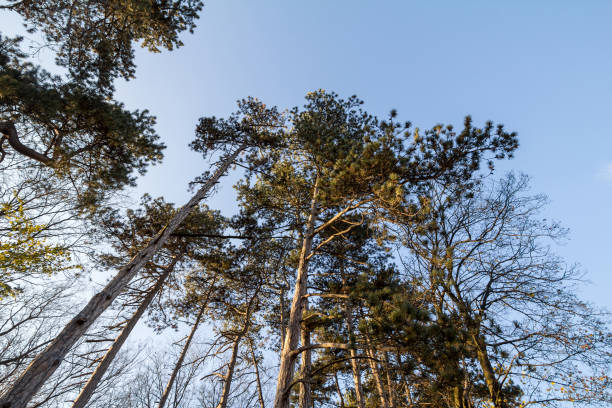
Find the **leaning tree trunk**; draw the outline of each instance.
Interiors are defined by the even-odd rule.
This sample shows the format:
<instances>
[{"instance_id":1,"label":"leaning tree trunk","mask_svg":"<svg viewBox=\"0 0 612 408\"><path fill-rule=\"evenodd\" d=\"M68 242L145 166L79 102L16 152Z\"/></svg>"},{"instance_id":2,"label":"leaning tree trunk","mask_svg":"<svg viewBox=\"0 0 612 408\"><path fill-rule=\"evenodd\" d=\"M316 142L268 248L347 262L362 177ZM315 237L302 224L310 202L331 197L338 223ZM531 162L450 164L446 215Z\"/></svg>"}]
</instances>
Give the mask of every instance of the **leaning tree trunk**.
<instances>
[{"instance_id":1,"label":"leaning tree trunk","mask_svg":"<svg viewBox=\"0 0 612 408\"><path fill-rule=\"evenodd\" d=\"M210 295L213 290L214 282L207 294L205 301L200 310L193 325L189 335L187 338L180 355L175 365L168 382L166 386L158 404L158 408L163 408L170 394L172 387L185 358L189 348L191 342L195 334L200 323L202 317L207 307L208 301Z\"/></svg>"},{"instance_id":2,"label":"leaning tree trunk","mask_svg":"<svg viewBox=\"0 0 612 408\"><path fill-rule=\"evenodd\" d=\"M249 338L249 344L252 363L254 367L255 371L256 380L258 395L258 399L260 404L260 408L265 408L262 386L260 375L259 368L256 356L254 351L253 340Z\"/></svg>"},{"instance_id":3,"label":"leaning tree trunk","mask_svg":"<svg viewBox=\"0 0 612 408\"><path fill-rule=\"evenodd\" d=\"M302 302L307 289L308 258L312 250L312 246L314 235L314 228L317 216L318 178L316 179L312 197L309 219L308 218L297 270L297 276L284 343L281 351L280 364L274 403L274 408L288 408L289 404L289 388L292 381L295 362L295 355L293 352L297 347L300 334L300 324L302 317Z\"/></svg>"},{"instance_id":4,"label":"leaning tree trunk","mask_svg":"<svg viewBox=\"0 0 612 408\"><path fill-rule=\"evenodd\" d=\"M311 383L311 367L312 369L311 354L312 354L310 349L306 349L301 356L301 368L300 376L301 380L300 385L298 403L299 408L312 408ZM301 343L302 347L310 347L310 333L304 323L301 333ZM308 300L307 298L303 300L303 316L308 312Z\"/></svg>"},{"instance_id":5,"label":"leaning tree trunk","mask_svg":"<svg viewBox=\"0 0 612 408\"><path fill-rule=\"evenodd\" d=\"M233 343L232 352L226 375L224 377L224 384L220 401L216 408L226 408L228 402L235 366L238 353L239 345L242 337L241 335L237 335Z\"/></svg>"},{"instance_id":6,"label":"leaning tree trunk","mask_svg":"<svg viewBox=\"0 0 612 408\"><path fill-rule=\"evenodd\" d=\"M84 408L89 401L107 370L124 343L139 320L155 297L160 291L165 281L174 268L180 256L176 256L171 262L165 269L165 270L158 279L154 286L147 294L135 312L102 359L74 402L71 408Z\"/></svg>"},{"instance_id":7,"label":"leaning tree trunk","mask_svg":"<svg viewBox=\"0 0 612 408\"><path fill-rule=\"evenodd\" d=\"M120 269L117 274L106 286L102 291L93 296L89 302L64 328L52 343L34 359L27 369L7 391L0 398L0 408L24 408L46 381L55 371L71 349L93 323L111 304L137 273L154 255L161 248L189 214L209 192L238 156L247 146L241 145L231 154L224 158L210 178L206 181L186 205L179 209L169 222L130 262Z\"/></svg>"},{"instance_id":8,"label":"leaning tree trunk","mask_svg":"<svg viewBox=\"0 0 612 408\"><path fill-rule=\"evenodd\" d=\"M337 373L335 370L334 374L335 384L337 393L339 398L340 404L340 408L345 408L345 404L344 399L341 388L340 387L338 379Z\"/></svg>"}]
</instances>

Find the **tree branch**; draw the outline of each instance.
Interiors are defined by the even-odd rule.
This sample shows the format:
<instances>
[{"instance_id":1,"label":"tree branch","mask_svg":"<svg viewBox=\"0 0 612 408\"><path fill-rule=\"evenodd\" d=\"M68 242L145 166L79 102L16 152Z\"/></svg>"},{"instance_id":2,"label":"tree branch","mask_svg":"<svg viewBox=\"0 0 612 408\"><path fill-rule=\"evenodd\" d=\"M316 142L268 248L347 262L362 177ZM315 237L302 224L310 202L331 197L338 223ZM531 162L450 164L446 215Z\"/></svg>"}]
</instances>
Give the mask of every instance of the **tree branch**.
<instances>
[{"instance_id":1,"label":"tree branch","mask_svg":"<svg viewBox=\"0 0 612 408\"><path fill-rule=\"evenodd\" d=\"M55 161L49 157L30 148L21 143L18 136L14 123L9 121L10 122L0 122L0 131L6 138L13 149L23 155L40 162L50 167Z\"/></svg>"}]
</instances>

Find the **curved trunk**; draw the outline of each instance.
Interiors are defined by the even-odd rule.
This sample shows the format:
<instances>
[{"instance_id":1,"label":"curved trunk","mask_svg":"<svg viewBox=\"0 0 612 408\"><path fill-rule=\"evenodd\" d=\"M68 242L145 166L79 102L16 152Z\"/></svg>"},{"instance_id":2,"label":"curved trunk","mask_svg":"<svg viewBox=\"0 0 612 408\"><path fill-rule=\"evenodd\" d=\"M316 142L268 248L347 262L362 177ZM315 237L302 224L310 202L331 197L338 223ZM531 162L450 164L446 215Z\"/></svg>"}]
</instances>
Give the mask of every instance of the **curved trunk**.
<instances>
[{"instance_id":1,"label":"curved trunk","mask_svg":"<svg viewBox=\"0 0 612 408\"><path fill-rule=\"evenodd\" d=\"M115 340L94 371L74 402L71 408L84 408L89 401L95 390L112 362L133 329L152 301L162 288L164 283L176 264L179 258L175 257L158 279L155 285L147 294L132 317Z\"/></svg>"},{"instance_id":2,"label":"curved trunk","mask_svg":"<svg viewBox=\"0 0 612 408\"><path fill-rule=\"evenodd\" d=\"M289 404L289 388L293 379L293 374L295 362L295 354L291 352L297 348L300 332L300 325L302 317L302 303L307 290L308 258L311 252L314 234L314 227L317 215L318 178L315 182L312 198L309 218L308 218L297 270L297 277L287 327L285 338L281 353L280 364L274 403L274 408L288 408Z\"/></svg>"},{"instance_id":3,"label":"curved trunk","mask_svg":"<svg viewBox=\"0 0 612 408\"><path fill-rule=\"evenodd\" d=\"M35 160L48 166L51 166L55 163L53 159L43 154L24 145L20 140L13 122L0 122L0 133L3 134L6 139L12 148L19 153L25 156ZM4 153L2 149L2 141L0 144L0 151L2 151L2 157L0 160L4 158Z\"/></svg>"},{"instance_id":4,"label":"curved trunk","mask_svg":"<svg viewBox=\"0 0 612 408\"><path fill-rule=\"evenodd\" d=\"M52 343L32 361L26 370L0 398L0 408L26 408L27 404L59 366L71 349L96 320L111 304L115 298L119 295L138 272L155 254L161 248L189 214L209 192L238 156L247 146L242 145L220 163L213 175L206 181L186 205L177 211L175 215L169 222L130 262L120 269L117 274L105 287L102 291L93 296L86 306L68 323Z\"/></svg>"}]
</instances>

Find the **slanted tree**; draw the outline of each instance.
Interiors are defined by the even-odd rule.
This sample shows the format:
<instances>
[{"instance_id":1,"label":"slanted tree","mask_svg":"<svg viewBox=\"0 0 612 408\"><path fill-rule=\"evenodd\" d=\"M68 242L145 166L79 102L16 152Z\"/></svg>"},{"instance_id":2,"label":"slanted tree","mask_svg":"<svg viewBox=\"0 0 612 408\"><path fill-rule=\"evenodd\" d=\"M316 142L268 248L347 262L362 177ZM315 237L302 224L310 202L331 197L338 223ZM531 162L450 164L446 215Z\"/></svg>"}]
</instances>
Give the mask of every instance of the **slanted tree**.
<instances>
[{"instance_id":1,"label":"slanted tree","mask_svg":"<svg viewBox=\"0 0 612 408\"><path fill-rule=\"evenodd\" d=\"M200 206L189 215L177 233L177 237L167 242L164 246L143 269L137 283L131 284L149 289L144 291L137 290L135 295L128 292L128 302L137 304L136 310L127 320L120 333L109 348L74 402L73 408L85 407L113 360L142 316L154 300L160 298L164 288L174 281L180 280L174 270L188 267L220 250L223 244L220 240L225 222L218 212L208 210L207 206ZM107 209L100 217L102 235L110 239L115 250L113 254L102 255L104 262L108 267L112 267L134 256L171 217L176 210L173 205L164 202L163 198L153 199L146 194L141 201L141 208L134 210L128 210L125 218L119 216L117 210ZM203 230L208 231L211 237L198 236L195 234Z\"/></svg>"},{"instance_id":2,"label":"slanted tree","mask_svg":"<svg viewBox=\"0 0 612 408\"><path fill-rule=\"evenodd\" d=\"M226 120L218 120L214 118L203 118L197 129L198 137L193 147L205 154L214 151L225 150L213 174L206 174L199 181L202 185L186 205L179 209L168 222L134 257L131 261L124 265L102 291L93 296L86 306L67 324L55 340L41 353L8 391L0 397L0 407L5 408L23 407L56 369L66 354L91 325L110 305L139 271L171 237L191 212L210 191L222 176L245 150L250 150L250 157L257 155L257 151L275 143L277 134L282 126L276 109L269 109L257 101L250 98L240 104L240 111Z\"/></svg>"},{"instance_id":3,"label":"slanted tree","mask_svg":"<svg viewBox=\"0 0 612 408\"><path fill-rule=\"evenodd\" d=\"M34 63L22 38L0 32L0 207L15 207L15 201L23 210L22 219L44 229L36 231L39 239L51 237L58 244L37 248L40 254L46 248L49 258L39 264L40 257L33 256L30 261L33 270L48 267L57 247L66 253L77 243L82 244L87 227L78 218L82 210L92 211L115 191L135 183L136 176L145 172L148 166L161 160L163 147L153 129L155 119L146 111L129 111L113 98L114 80L119 77L134 78L134 45L139 42L154 53L162 48L171 49L182 45L178 35L185 30L192 31L202 7L202 1L40 1L2 0L0 4L0 11L22 18L29 32L40 31L43 43L37 45L51 50L62 73L54 75ZM0 229L10 230L11 224L0 210ZM20 271L8 268L7 272L15 276Z\"/></svg>"}]
</instances>

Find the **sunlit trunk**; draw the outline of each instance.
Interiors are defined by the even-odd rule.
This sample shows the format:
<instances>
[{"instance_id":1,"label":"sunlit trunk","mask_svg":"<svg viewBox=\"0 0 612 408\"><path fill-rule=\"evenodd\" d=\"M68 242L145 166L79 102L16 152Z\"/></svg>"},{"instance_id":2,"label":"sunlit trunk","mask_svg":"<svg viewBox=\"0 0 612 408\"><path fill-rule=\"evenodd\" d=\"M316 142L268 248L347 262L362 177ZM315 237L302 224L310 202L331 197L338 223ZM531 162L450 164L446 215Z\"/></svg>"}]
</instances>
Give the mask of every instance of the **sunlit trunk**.
<instances>
[{"instance_id":1,"label":"sunlit trunk","mask_svg":"<svg viewBox=\"0 0 612 408\"><path fill-rule=\"evenodd\" d=\"M372 348L368 344L368 348L366 349L366 353L369 357L368 360L380 399L381 407L386 408L390 408L381 376L380 371L378 367L376 354Z\"/></svg>"},{"instance_id":2,"label":"sunlit trunk","mask_svg":"<svg viewBox=\"0 0 612 408\"><path fill-rule=\"evenodd\" d=\"M233 343L231 356L226 375L224 377L224 384L222 393L220 401L216 408L226 408L228 403L235 366L239 348L239 344L242 337L237 335Z\"/></svg>"},{"instance_id":3,"label":"sunlit trunk","mask_svg":"<svg viewBox=\"0 0 612 408\"><path fill-rule=\"evenodd\" d=\"M264 403L263 393L261 380L260 376L259 367L255 353L252 339L249 339L249 344L252 362L255 370L256 380L258 395L258 399L260 404L260 408L265 408Z\"/></svg>"},{"instance_id":4,"label":"sunlit trunk","mask_svg":"<svg viewBox=\"0 0 612 408\"><path fill-rule=\"evenodd\" d=\"M154 286L149 291L131 318L108 350L83 388L74 402L71 408L84 408L89 401L110 365L127 339L131 332L154 298L161 290L166 279L173 269L179 258L175 257L160 276Z\"/></svg>"},{"instance_id":5,"label":"sunlit trunk","mask_svg":"<svg viewBox=\"0 0 612 408\"><path fill-rule=\"evenodd\" d=\"M86 306L69 322L50 345L33 360L26 370L0 398L0 408L26 408L27 404L59 366L69 352L101 314L105 311L139 271L157 252L161 248L189 214L209 192L238 156L247 146L242 145L220 163L216 170L191 199L188 203L178 210L174 216L164 228L126 265L119 270L117 274L105 287L102 291L93 296Z\"/></svg>"},{"instance_id":6,"label":"sunlit trunk","mask_svg":"<svg viewBox=\"0 0 612 408\"><path fill-rule=\"evenodd\" d=\"M357 351L352 347L349 351L350 355L350 360L354 384L357 403L359 408L365 408L365 404L363 396L361 380L361 372L359 366L359 362L357 359ZM347 324L347 331L349 336L353 333L353 321L352 310L347 304L344 311L345 313L345 317Z\"/></svg>"},{"instance_id":7,"label":"sunlit trunk","mask_svg":"<svg viewBox=\"0 0 612 408\"><path fill-rule=\"evenodd\" d=\"M289 317L285 339L282 350L280 360L280 365L274 403L274 408L288 408L289 404L289 388L292 382L296 356L293 352L297 347L300 335L300 327L302 316L302 302L307 290L308 258L311 252L314 235L314 228L317 216L318 178L315 182L311 203L310 214L308 218L297 270L296 282Z\"/></svg>"},{"instance_id":8,"label":"sunlit trunk","mask_svg":"<svg viewBox=\"0 0 612 408\"><path fill-rule=\"evenodd\" d=\"M508 405L503 401L503 397L501 391L501 387L496 377L488 355L484 341L477 335L471 335L477 350L477 357L484 375L490 398L495 408L506 408Z\"/></svg>"},{"instance_id":9,"label":"sunlit trunk","mask_svg":"<svg viewBox=\"0 0 612 408\"><path fill-rule=\"evenodd\" d=\"M311 350L305 350L301 355L301 364L300 377L301 379L299 391L299 408L312 408L311 385L311 369L312 365L311 358ZM310 331L304 326L301 332L301 345L305 347L310 346ZM306 315L308 308L308 300L307 298L303 300L303 312L302 316Z\"/></svg>"},{"instance_id":10,"label":"sunlit trunk","mask_svg":"<svg viewBox=\"0 0 612 408\"><path fill-rule=\"evenodd\" d=\"M384 366L386 378L387 386L387 394L390 408L395 408L396 405L395 400L393 386L393 382L391 377L390 368L389 357L387 351L384 354Z\"/></svg>"}]
</instances>

